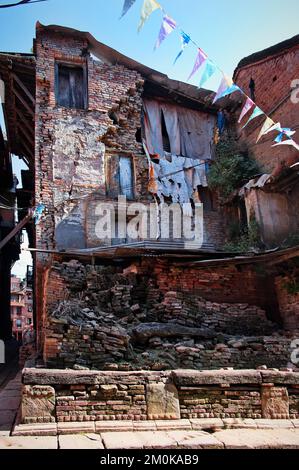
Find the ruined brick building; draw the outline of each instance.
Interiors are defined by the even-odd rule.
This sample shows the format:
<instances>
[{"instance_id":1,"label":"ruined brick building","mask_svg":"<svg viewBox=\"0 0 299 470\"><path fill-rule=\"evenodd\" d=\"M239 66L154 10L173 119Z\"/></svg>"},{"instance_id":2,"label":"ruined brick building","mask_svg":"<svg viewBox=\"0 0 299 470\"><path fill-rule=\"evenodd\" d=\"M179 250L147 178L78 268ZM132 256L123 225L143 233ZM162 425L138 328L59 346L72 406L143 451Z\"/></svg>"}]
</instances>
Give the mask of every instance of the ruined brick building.
<instances>
[{"instance_id":1,"label":"ruined brick building","mask_svg":"<svg viewBox=\"0 0 299 470\"><path fill-rule=\"evenodd\" d=\"M144 381L166 383L173 380L167 369L215 369L223 367L247 368L296 366L291 363L292 343L298 328L298 244L283 246L286 231L298 232L298 171L296 166L265 177L262 173L239 189L228 202L220 201L217 192L209 188L209 171L216 157L217 115L220 105L228 112L225 133L235 133L235 116L240 110L239 97L227 98L218 105L212 105L214 93L173 80L128 58L99 42L88 33L58 26L44 26L38 23L33 55L0 54L0 72L6 87L7 120L12 152L27 160L29 168L23 175L23 187L17 194L19 207L39 206L45 209L37 224L27 223L30 244L33 248L35 276L35 324L39 357L48 368L72 368L71 379L54 371L45 377L45 372L33 369L25 374L25 402L39 396L38 385L49 384L49 398L56 403L51 411L45 412L45 420L70 420L71 415L95 420L97 415L113 415L119 409L120 420L131 416L156 416L145 404ZM120 219L117 195L125 195L128 201L141 202L145 205L175 202L192 210L203 202L203 244L199 247L185 245L183 240L176 237L174 218L169 233L163 236L163 220L154 217L147 224L158 226L155 240L146 235L135 239L128 234L118 233L111 239L97 237L98 203L109 203ZM224 249L229 218L251 218L252 207L259 208L260 204L250 205L247 192L267 191L284 199L286 217L281 231L271 232L273 196L268 197L260 223L264 246L263 252L235 253ZM212 417L213 413L192 406L186 386L200 384L199 374L193 379L177 373L175 380L180 390L180 412L176 410L157 417L197 417L203 413ZM256 372L237 379L243 391L234 392L238 397L248 393L247 387L259 397L261 382L268 379ZM79 371L85 368L114 371L163 371L100 376ZM247 397L243 416L261 416L260 404ZM290 381L289 393L291 415L298 415L297 389ZM269 172L274 168L265 152L276 152L269 147L256 156ZM248 78L241 63L236 72L236 82L242 84ZM298 65L298 38L289 45L295 50L296 70L290 70L290 78L294 78ZM102 400L101 411L97 411L90 395ZM80 402L79 411L70 405L80 396L88 400ZM250 136L238 135L239 139L250 145ZM102 392L92 386L102 380ZM256 77L256 99L261 101ZM235 411L222 411L227 416L235 416ZM279 414L284 417L290 413L289 409Z\"/></svg>"}]
</instances>

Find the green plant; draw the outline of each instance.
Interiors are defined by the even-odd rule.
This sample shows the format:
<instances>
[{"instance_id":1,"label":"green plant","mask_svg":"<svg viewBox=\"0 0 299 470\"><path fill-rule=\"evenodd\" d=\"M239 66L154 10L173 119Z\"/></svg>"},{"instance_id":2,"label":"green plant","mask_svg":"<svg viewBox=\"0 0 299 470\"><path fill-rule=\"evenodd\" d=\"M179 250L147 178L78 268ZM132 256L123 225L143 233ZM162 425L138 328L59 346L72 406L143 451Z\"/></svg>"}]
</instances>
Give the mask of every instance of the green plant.
<instances>
[{"instance_id":1,"label":"green plant","mask_svg":"<svg viewBox=\"0 0 299 470\"><path fill-rule=\"evenodd\" d=\"M284 283L283 286L287 291L290 295L294 295L298 293L299 293L299 279L294 278Z\"/></svg>"},{"instance_id":2,"label":"green plant","mask_svg":"<svg viewBox=\"0 0 299 470\"><path fill-rule=\"evenodd\" d=\"M252 218L249 224L249 226L238 231L236 229L236 224L231 224L229 229L229 233L230 241L226 243L223 247L224 251L237 252L247 252L251 249L256 249L261 247L260 231L259 226L255 218Z\"/></svg>"},{"instance_id":3,"label":"green plant","mask_svg":"<svg viewBox=\"0 0 299 470\"><path fill-rule=\"evenodd\" d=\"M242 184L261 172L261 168L253 157L249 155L247 151L241 151L233 137L227 136L218 142L216 146L216 156L210 169L208 179L209 187L213 190L218 190L219 195L222 199L226 199L233 191L239 188Z\"/></svg>"}]
</instances>

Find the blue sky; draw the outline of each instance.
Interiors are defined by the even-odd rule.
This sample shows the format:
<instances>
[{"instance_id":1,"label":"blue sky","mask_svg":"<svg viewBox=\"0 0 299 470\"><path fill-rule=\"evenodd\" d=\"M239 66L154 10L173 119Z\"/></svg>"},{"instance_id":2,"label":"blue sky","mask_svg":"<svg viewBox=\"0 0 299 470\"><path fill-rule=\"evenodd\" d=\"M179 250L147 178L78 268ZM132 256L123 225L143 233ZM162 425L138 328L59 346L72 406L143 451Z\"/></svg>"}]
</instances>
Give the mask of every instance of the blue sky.
<instances>
[{"instance_id":1,"label":"blue sky","mask_svg":"<svg viewBox=\"0 0 299 470\"><path fill-rule=\"evenodd\" d=\"M189 45L180 59L174 67L172 62L180 49L179 35L175 31L167 38L158 50L154 52L153 48L159 32L162 16L161 11L155 11L144 26L141 32L137 33L141 7L143 0L137 0L124 18L119 20L124 0L49 0L45 2L4 9L0 9L0 51L30 52L35 31L36 20L46 24L59 24L90 32L100 41L118 50L124 54L150 67L165 73L171 78L185 81L192 69L196 53L194 45ZM232 76L235 67L242 58L252 53L263 49L298 34L299 0L252 0L248 1L234 0L161 0L161 5L224 72ZM15 264L14 272L21 274L28 259ZM219 81L212 79L206 87L214 89ZM20 168L25 167L18 160L14 168L18 176ZM11 2L16 0L0 0L0 5ZM193 85L198 82L198 76L192 80Z\"/></svg>"},{"instance_id":2,"label":"blue sky","mask_svg":"<svg viewBox=\"0 0 299 470\"><path fill-rule=\"evenodd\" d=\"M174 32L154 53L153 48L159 29L162 15L160 11L154 12L138 35L137 30L142 0L137 0L124 18L119 20L124 0L48 0L47 2L21 6L7 9L0 9L0 51L11 51L29 52L32 46L32 38L35 33L35 24L37 20L45 24L60 24L91 32L97 39L142 63L168 74L170 77L185 81L192 68L196 50L192 45L184 56L176 66L171 65L180 47L178 34ZM248 1L236 0L161 0L161 4L166 10L223 71L231 75L239 60L245 56L298 34L299 0L252 0ZM2 4L14 0L0 0Z\"/></svg>"}]
</instances>

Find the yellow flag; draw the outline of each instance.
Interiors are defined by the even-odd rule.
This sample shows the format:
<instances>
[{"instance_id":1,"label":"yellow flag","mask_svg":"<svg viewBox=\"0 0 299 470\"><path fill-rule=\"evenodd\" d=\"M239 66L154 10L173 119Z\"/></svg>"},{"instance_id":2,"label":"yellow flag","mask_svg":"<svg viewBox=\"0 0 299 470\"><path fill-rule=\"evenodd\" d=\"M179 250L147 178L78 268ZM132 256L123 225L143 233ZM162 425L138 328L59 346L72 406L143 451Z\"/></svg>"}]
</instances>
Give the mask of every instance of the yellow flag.
<instances>
[{"instance_id":1,"label":"yellow flag","mask_svg":"<svg viewBox=\"0 0 299 470\"><path fill-rule=\"evenodd\" d=\"M261 129L256 142L258 142L260 139L268 129L273 126L274 122L271 118L267 117Z\"/></svg>"},{"instance_id":2,"label":"yellow flag","mask_svg":"<svg viewBox=\"0 0 299 470\"><path fill-rule=\"evenodd\" d=\"M155 0L144 0L143 7L142 5L140 21L138 28L138 32L141 30L145 22L152 13L157 9L161 9L161 5Z\"/></svg>"}]
</instances>

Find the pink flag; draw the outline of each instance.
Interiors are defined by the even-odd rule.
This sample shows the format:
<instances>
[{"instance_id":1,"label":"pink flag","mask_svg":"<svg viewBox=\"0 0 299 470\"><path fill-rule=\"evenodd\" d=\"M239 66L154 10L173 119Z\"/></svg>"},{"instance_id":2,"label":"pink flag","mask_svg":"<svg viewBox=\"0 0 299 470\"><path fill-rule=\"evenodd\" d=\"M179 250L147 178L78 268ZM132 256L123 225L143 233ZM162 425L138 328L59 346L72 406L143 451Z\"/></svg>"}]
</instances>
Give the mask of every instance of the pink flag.
<instances>
[{"instance_id":1,"label":"pink flag","mask_svg":"<svg viewBox=\"0 0 299 470\"><path fill-rule=\"evenodd\" d=\"M176 28L176 23L172 18L165 14L163 18L163 22L162 23L157 41L155 45L155 49L159 47L164 39Z\"/></svg>"},{"instance_id":2,"label":"pink flag","mask_svg":"<svg viewBox=\"0 0 299 470\"><path fill-rule=\"evenodd\" d=\"M238 121L240 123L242 119L247 113L254 105L254 102L248 97L243 108Z\"/></svg>"},{"instance_id":3,"label":"pink flag","mask_svg":"<svg viewBox=\"0 0 299 470\"><path fill-rule=\"evenodd\" d=\"M198 48L198 54L197 54L193 69L190 75L189 76L187 81L191 80L190 79L197 71L206 60L208 56L205 53L202 49Z\"/></svg>"}]
</instances>

